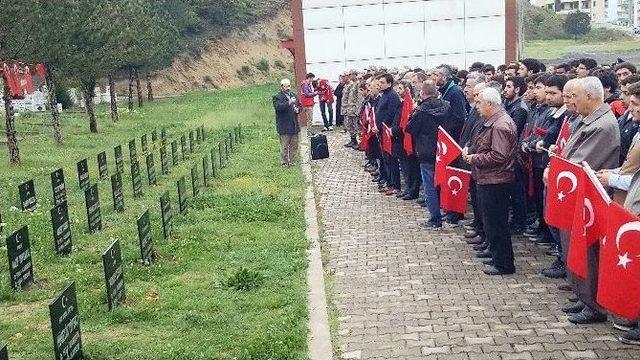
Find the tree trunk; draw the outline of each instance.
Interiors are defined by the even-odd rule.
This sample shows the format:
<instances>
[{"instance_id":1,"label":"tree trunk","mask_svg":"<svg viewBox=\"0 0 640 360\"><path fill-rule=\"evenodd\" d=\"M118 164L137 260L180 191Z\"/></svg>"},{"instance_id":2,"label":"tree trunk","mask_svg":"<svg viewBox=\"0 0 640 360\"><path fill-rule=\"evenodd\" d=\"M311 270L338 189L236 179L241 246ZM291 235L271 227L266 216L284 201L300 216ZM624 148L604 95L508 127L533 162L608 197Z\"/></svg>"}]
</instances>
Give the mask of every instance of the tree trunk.
<instances>
[{"instance_id":1,"label":"tree trunk","mask_svg":"<svg viewBox=\"0 0 640 360\"><path fill-rule=\"evenodd\" d=\"M146 77L147 87L148 101L154 101L153 92L151 80L149 73L150 72L146 72L145 75Z\"/></svg>"},{"instance_id":2,"label":"tree trunk","mask_svg":"<svg viewBox=\"0 0 640 360\"><path fill-rule=\"evenodd\" d=\"M134 81L133 68L129 67L129 74L128 95L128 107L129 111L133 111L133 87Z\"/></svg>"},{"instance_id":3,"label":"tree trunk","mask_svg":"<svg viewBox=\"0 0 640 360\"><path fill-rule=\"evenodd\" d=\"M92 80L83 81L82 85L84 93L85 103L85 107L89 120L90 132L94 133L98 132L97 128L97 124L94 111L94 105L93 101L95 96L94 88L95 90L96 81L92 79Z\"/></svg>"},{"instance_id":4,"label":"tree trunk","mask_svg":"<svg viewBox=\"0 0 640 360\"><path fill-rule=\"evenodd\" d=\"M110 90L110 98L111 112L111 116L113 123L118 122L118 116L117 103L115 87L115 82L112 74L110 73L108 77L109 84Z\"/></svg>"},{"instance_id":5,"label":"tree trunk","mask_svg":"<svg viewBox=\"0 0 640 360\"><path fill-rule=\"evenodd\" d=\"M58 111L55 84L52 74L52 69L49 67L47 67L45 78L45 82L49 93L48 97L51 115L52 126L54 134L54 138L57 145L62 145L61 125Z\"/></svg>"},{"instance_id":6,"label":"tree trunk","mask_svg":"<svg viewBox=\"0 0 640 360\"><path fill-rule=\"evenodd\" d=\"M6 128L7 146L9 151L10 163L13 164L18 164L20 161L20 157L17 139L15 129L15 120L14 113L8 86L5 84L3 87L3 96L5 109L6 119Z\"/></svg>"},{"instance_id":7,"label":"tree trunk","mask_svg":"<svg viewBox=\"0 0 640 360\"><path fill-rule=\"evenodd\" d=\"M138 106L141 107L143 106L143 101L142 92L139 75L138 70L137 68L134 68L134 73L136 84L137 95L138 101Z\"/></svg>"}]
</instances>

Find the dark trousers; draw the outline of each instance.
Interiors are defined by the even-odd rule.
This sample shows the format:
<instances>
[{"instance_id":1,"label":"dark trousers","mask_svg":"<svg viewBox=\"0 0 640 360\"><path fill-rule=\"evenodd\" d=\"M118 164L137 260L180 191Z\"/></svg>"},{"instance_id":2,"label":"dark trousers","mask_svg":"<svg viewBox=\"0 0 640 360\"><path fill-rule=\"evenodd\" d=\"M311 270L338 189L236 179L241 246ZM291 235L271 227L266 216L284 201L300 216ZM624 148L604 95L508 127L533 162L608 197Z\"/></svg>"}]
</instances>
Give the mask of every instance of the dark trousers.
<instances>
[{"instance_id":1,"label":"dark trousers","mask_svg":"<svg viewBox=\"0 0 640 360\"><path fill-rule=\"evenodd\" d=\"M534 196L535 208L539 221L539 231L541 236L545 239L552 239L549 229L544 219L545 185L544 187L543 177L544 169L538 168L533 168L533 172L534 188L535 192ZM570 214L567 216L571 216Z\"/></svg>"},{"instance_id":2,"label":"dark trousers","mask_svg":"<svg viewBox=\"0 0 640 360\"><path fill-rule=\"evenodd\" d=\"M400 165L404 176L405 182L405 192L412 196L418 196L420 188L421 179L421 175L419 163L415 156L411 156L407 158L400 160Z\"/></svg>"},{"instance_id":3,"label":"dark trousers","mask_svg":"<svg viewBox=\"0 0 640 360\"><path fill-rule=\"evenodd\" d=\"M482 217L480 208L478 203L477 192L477 186L476 182L472 178L470 185L471 203L474 214L474 220L475 224L474 228L476 232L480 235L484 237L484 231Z\"/></svg>"},{"instance_id":4,"label":"dark trousers","mask_svg":"<svg viewBox=\"0 0 640 360\"><path fill-rule=\"evenodd\" d=\"M341 99L338 99L336 102L336 112L335 110L336 115L336 119L335 125L338 126L342 126L344 123L344 117L342 113L341 112Z\"/></svg>"},{"instance_id":5,"label":"dark trousers","mask_svg":"<svg viewBox=\"0 0 640 360\"><path fill-rule=\"evenodd\" d=\"M494 266L500 270L508 272L515 272L514 257L510 232L508 225L509 196L512 183L504 184L477 185L477 195L483 222L484 230L489 247L493 257Z\"/></svg>"},{"instance_id":6,"label":"dark trousers","mask_svg":"<svg viewBox=\"0 0 640 360\"><path fill-rule=\"evenodd\" d=\"M323 119L324 125L324 127L329 128L327 127L333 126L333 104L325 101L320 101L319 105L320 105L321 114ZM327 120L327 116L326 112L328 112L328 118Z\"/></svg>"},{"instance_id":7,"label":"dark trousers","mask_svg":"<svg viewBox=\"0 0 640 360\"><path fill-rule=\"evenodd\" d=\"M383 159L385 164L384 166L386 171L386 180L387 186L393 188L397 189L401 189L400 176L400 170L398 160L392 156L385 152L383 155Z\"/></svg>"},{"instance_id":8,"label":"dark trousers","mask_svg":"<svg viewBox=\"0 0 640 360\"><path fill-rule=\"evenodd\" d=\"M516 166L515 175L515 181L512 186L511 195L512 219L512 224L513 228L522 229L526 228L527 210L527 187L528 179L525 171L520 166Z\"/></svg>"}]
</instances>

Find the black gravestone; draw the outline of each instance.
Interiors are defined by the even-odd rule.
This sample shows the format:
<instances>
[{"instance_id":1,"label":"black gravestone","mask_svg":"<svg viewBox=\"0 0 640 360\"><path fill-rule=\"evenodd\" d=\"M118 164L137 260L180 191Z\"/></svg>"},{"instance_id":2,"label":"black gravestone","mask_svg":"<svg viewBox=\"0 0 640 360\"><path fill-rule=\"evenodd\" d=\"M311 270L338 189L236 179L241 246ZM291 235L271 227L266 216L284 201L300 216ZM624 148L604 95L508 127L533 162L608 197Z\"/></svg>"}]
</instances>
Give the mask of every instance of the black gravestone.
<instances>
[{"instance_id":1,"label":"black gravestone","mask_svg":"<svg viewBox=\"0 0 640 360\"><path fill-rule=\"evenodd\" d=\"M169 172L169 159L168 159L166 146L163 143L160 148L161 166L161 170L163 175L167 175Z\"/></svg>"},{"instance_id":2,"label":"black gravestone","mask_svg":"<svg viewBox=\"0 0 640 360\"><path fill-rule=\"evenodd\" d=\"M57 205L62 202L66 201L67 198L65 181L64 176L63 169L59 169L51 173L51 183L53 195L53 206Z\"/></svg>"},{"instance_id":3,"label":"black gravestone","mask_svg":"<svg viewBox=\"0 0 640 360\"><path fill-rule=\"evenodd\" d=\"M216 164L215 150L212 148L210 152L211 164L211 174L213 178L217 177Z\"/></svg>"},{"instance_id":4,"label":"black gravestone","mask_svg":"<svg viewBox=\"0 0 640 360\"><path fill-rule=\"evenodd\" d=\"M209 183L209 161L207 156L206 156L202 158L203 174L203 185L206 187L208 187Z\"/></svg>"},{"instance_id":5,"label":"black gravestone","mask_svg":"<svg viewBox=\"0 0 640 360\"><path fill-rule=\"evenodd\" d=\"M149 265L154 261L153 246L153 241L151 235L150 223L149 216L149 209L137 220L137 224L139 239L142 263L145 265Z\"/></svg>"},{"instance_id":6,"label":"black gravestone","mask_svg":"<svg viewBox=\"0 0 640 360\"><path fill-rule=\"evenodd\" d=\"M11 288L18 290L23 289L29 286L34 282L32 258L30 250L29 233L28 228L25 224L21 229L6 237L6 242L9 265L10 283Z\"/></svg>"},{"instance_id":7,"label":"black gravestone","mask_svg":"<svg viewBox=\"0 0 640 360\"><path fill-rule=\"evenodd\" d=\"M79 185L81 189L86 191L89 187L89 173L87 159L83 159L77 163L77 169Z\"/></svg>"},{"instance_id":8,"label":"black gravestone","mask_svg":"<svg viewBox=\"0 0 640 360\"><path fill-rule=\"evenodd\" d=\"M97 159L99 172L99 176L100 180L103 180L107 178L108 172L106 154L105 152L102 152L98 154Z\"/></svg>"},{"instance_id":9,"label":"black gravestone","mask_svg":"<svg viewBox=\"0 0 640 360\"><path fill-rule=\"evenodd\" d=\"M182 160L184 161L186 157L187 148L186 139L185 135L182 135L180 139L181 145Z\"/></svg>"},{"instance_id":10,"label":"black gravestone","mask_svg":"<svg viewBox=\"0 0 640 360\"><path fill-rule=\"evenodd\" d=\"M220 142L219 141L218 146L219 162L220 168L224 167L223 160L222 143Z\"/></svg>"},{"instance_id":11,"label":"black gravestone","mask_svg":"<svg viewBox=\"0 0 640 360\"><path fill-rule=\"evenodd\" d=\"M96 232L102 229L102 225L101 216L99 196L97 184L93 184L89 189L85 191L85 200L87 216L88 226L89 232L92 233Z\"/></svg>"},{"instance_id":12,"label":"black gravestone","mask_svg":"<svg viewBox=\"0 0 640 360\"><path fill-rule=\"evenodd\" d=\"M155 171L154 160L153 154L149 154L148 156L147 154L146 160L148 179L149 185L155 185L157 184Z\"/></svg>"},{"instance_id":13,"label":"black gravestone","mask_svg":"<svg viewBox=\"0 0 640 360\"><path fill-rule=\"evenodd\" d=\"M138 198L142 196L143 195L142 190L142 181L140 171L140 166L138 162L135 162L131 164L131 175L133 188L133 192L134 198Z\"/></svg>"},{"instance_id":14,"label":"black gravestone","mask_svg":"<svg viewBox=\"0 0 640 360\"><path fill-rule=\"evenodd\" d=\"M0 232L1 234L4 228L4 223L2 221L2 215L0 211Z\"/></svg>"},{"instance_id":15,"label":"black gravestone","mask_svg":"<svg viewBox=\"0 0 640 360\"><path fill-rule=\"evenodd\" d=\"M173 166L175 166L177 165L179 160L178 157L178 152L177 141L174 140L171 144L172 160Z\"/></svg>"},{"instance_id":16,"label":"black gravestone","mask_svg":"<svg viewBox=\"0 0 640 360\"><path fill-rule=\"evenodd\" d=\"M147 136L145 133L141 138L141 147L143 154L146 154L148 151Z\"/></svg>"},{"instance_id":17,"label":"black gravestone","mask_svg":"<svg viewBox=\"0 0 640 360\"><path fill-rule=\"evenodd\" d=\"M193 130L190 130L189 133L189 154L193 154L194 150L194 144L195 140L194 139L194 135Z\"/></svg>"},{"instance_id":18,"label":"black gravestone","mask_svg":"<svg viewBox=\"0 0 640 360\"><path fill-rule=\"evenodd\" d=\"M122 173L124 172L124 163L122 153L122 147L123 146L119 145L115 147L114 148L114 155L115 159L116 171Z\"/></svg>"},{"instance_id":19,"label":"black gravestone","mask_svg":"<svg viewBox=\"0 0 640 360\"><path fill-rule=\"evenodd\" d=\"M58 255L67 255L71 253L72 249L72 241L68 210L68 203L65 201L52 208L50 212L53 234L55 248Z\"/></svg>"},{"instance_id":20,"label":"black gravestone","mask_svg":"<svg viewBox=\"0 0 640 360\"><path fill-rule=\"evenodd\" d=\"M138 161L137 159L137 155L136 144L135 139L131 139L133 140L130 140L128 146L129 146L130 158L130 163L133 163Z\"/></svg>"},{"instance_id":21,"label":"black gravestone","mask_svg":"<svg viewBox=\"0 0 640 360\"><path fill-rule=\"evenodd\" d=\"M9 360L8 355L7 346L5 345L1 348L0 349L0 360Z\"/></svg>"},{"instance_id":22,"label":"black gravestone","mask_svg":"<svg viewBox=\"0 0 640 360\"><path fill-rule=\"evenodd\" d=\"M183 176L177 181L178 193L179 207L180 213L185 213L187 209L187 198L185 181L185 177Z\"/></svg>"},{"instance_id":23,"label":"black gravestone","mask_svg":"<svg viewBox=\"0 0 640 360\"><path fill-rule=\"evenodd\" d=\"M108 307L111 310L125 299L125 292L123 272L123 266L120 247L119 240L115 240L102 255L105 279Z\"/></svg>"},{"instance_id":24,"label":"black gravestone","mask_svg":"<svg viewBox=\"0 0 640 360\"><path fill-rule=\"evenodd\" d=\"M163 234L165 239L169 239L171 232L172 214L171 209L170 196L168 190L160 197L161 212L163 227Z\"/></svg>"},{"instance_id":25,"label":"black gravestone","mask_svg":"<svg viewBox=\"0 0 640 360\"><path fill-rule=\"evenodd\" d=\"M154 143L158 142L157 141L157 129L153 129L151 133L152 141Z\"/></svg>"},{"instance_id":26,"label":"black gravestone","mask_svg":"<svg viewBox=\"0 0 640 360\"><path fill-rule=\"evenodd\" d=\"M167 139L166 134L166 130L167 129L163 128L161 130L161 136L160 134L162 144L166 145L166 141Z\"/></svg>"},{"instance_id":27,"label":"black gravestone","mask_svg":"<svg viewBox=\"0 0 640 360\"><path fill-rule=\"evenodd\" d=\"M202 141L205 141L206 139L205 128L203 124L201 127L201 133Z\"/></svg>"},{"instance_id":28,"label":"black gravestone","mask_svg":"<svg viewBox=\"0 0 640 360\"><path fill-rule=\"evenodd\" d=\"M199 179L197 168L197 165L191 168L192 191L194 197L198 196L200 194Z\"/></svg>"},{"instance_id":29,"label":"black gravestone","mask_svg":"<svg viewBox=\"0 0 640 360\"><path fill-rule=\"evenodd\" d=\"M196 143L201 143L202 139L201 138L201 129L199 126L196 130Z\"/></svg>"},{"instance_id":30,"label":"black gravestone","mask_svg":"<svg viewBox=\"0 0 640 360\"><path fill-rule=\"evenodd\" d=\"M125 210L124 203L124 199L122 183L121 175L118 171L117 173L111 176L112 194L114 210L117 212L122 212Z\"/></svg>"},{"instance_id":31,"label":"black gravestone","mask_svg":"<svg viewBox=\"0 0 640 360\"><path fill-rule=\"evenodd\" d=\"M82 360L83 358L79 314L78 312L75 281L65 288L65 290L53 301L49 305L49 312L54 345L55 360Z\"/></svg>"},{"instance_id":32,"label":"black gravestone","mask_svg":"<svg viewBox=\"0 0 640 360\"><path fill-rule=\"evenodd\" d=\"M225 162L228 162L229 158L229 153L228 138L225 137L224 142L225 158Z\"/></svg>"},{"instance_id":33,"label":"black gravestone","mask_svg":"<svg viewBox=\"0 0 640 360\"><path fill-rule=\"evenodd\" d=\"M230 151L234 152L234 147L233 136L231 132L230 131L228 135L229 141L229 145Z\"/></svg>"},{"instance_id":34,"label":"black gravestone","mask_svg":"<svg viewBox=\"0 0 640 360\"><path fill-rule=\"evenodd\" d=\"M19 185L19 194L22 211L35 211L37 202L35 191L34 183L32 179Z\"/></svg>"}]
</instances>

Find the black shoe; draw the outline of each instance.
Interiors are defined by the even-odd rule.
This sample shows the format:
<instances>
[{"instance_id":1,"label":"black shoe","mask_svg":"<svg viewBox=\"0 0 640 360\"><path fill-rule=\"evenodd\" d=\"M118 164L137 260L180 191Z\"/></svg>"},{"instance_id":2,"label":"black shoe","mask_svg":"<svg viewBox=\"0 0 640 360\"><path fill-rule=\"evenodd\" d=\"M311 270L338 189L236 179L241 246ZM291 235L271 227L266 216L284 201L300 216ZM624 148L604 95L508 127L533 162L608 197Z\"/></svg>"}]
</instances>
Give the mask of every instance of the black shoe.
<instances>
[{"instance_id":1,"label":"black shoe","mask_svg":"<svg viewBox=\"0 0 640 360\"><path fill-rule=\"evenodd\" d=\"M475 230L468 230L464 233L464 237L467 238L474 238L478 236L479 235L477 231Z\"/></svg>"},{"instance_id":2,"label":"black shoe","mask_svg":"<svg viewBox=\"0 0 640 360\"><path fill-rule=\"evenodd\" d=\"M635 327L619 337L620 342L630 345L640 345L640 328L636 327Z\"/></svg>"},{"instance_id":3,"label":"black shoe","mask_svg":"<svg viewBox=\"0 0 640 360\"><path fill-rule=\"evenodd\" d=\"M355 150L360 150L360 146L356 141L351 147Z\"/></svg>"},{"instance_id":4,"label":"black shoe","mask_svg":"<svg viewBox=\"0 0 640 360\"><path fill-rule=\"evenodd\" d=\"M405 192L401 192L397 194L394 196L397 198L402 198L406 196L408 194Z\"/></svg>"},{"instance_id":5,"label":"black shoe","mask_svg":"<svg viewBox=\"0 0 640 360\"><path fill-rule=\"evenodd\" d=\"M556 288L561 291L571 291L573 290L571 286L568 284L561 284ZM572 300L570 299L569 299L570 301Z\"/></svg>"},{"instance_id":6,"label":"black shoe","mask_svg":"<svg viewBox=\"0 0 640 360\"><path fill-rule=\"evenodd\" d=\"M552 265L551 267L546 269L542 270L542 274L547 277L550 278L566 278L567 275L564 263L558 258Z\"/></svg>"},{"instance_id":7,"label":"black shoe","mask_svg":"<svg viewBox=\"0 0 640 360\"><path fill-rule=\"evenodd\" d=\"M612 321L612 324L614 328L618 330L627 332L637 327L638 323L637 321L632 321L621 318L614 317Z\"/></svg>"},{"instance_id":8,"label":"black shoe","mask_svg":"<svg viewBox=\"0 0 640 360\"><path fill-rule=\"evenodd\" d=\"M483 269L483 272L488 275L505 275L514 274L515 272L515 270L509 271L499 269L493 266L488 266L487 268Z\"/></svg>"},{"instance_id":9,"label":"black shoe","mask_svg":"<svg viewBox=\"0 0 640 360\"><path fill-rule=\"evenodd\" d=\"M375 170L375 171L371 173L371 176L375 177L379 177L380 176L380 172L377 170Z\"/></svg>"},{"instance_id":10,"label":"black shoe","mask_svg":"<svg viewBox=\"0 0 640 360\"><path fill-rule=\"evenodd\" d=\"M560 257L560 253L558 247L556 246L550 249L546 250L545 253L547 255L555 257Z\"/></svg>"},{"instance_id":11,"label":"black shoe","mask_svg":"<svg viewBox=\"0 0 640 360\"><path fill-rule=\"evenodd\" d=\"M540 232L538 228L536 227L529 227L524 231L524 235L528 237L536 237L538 236Z\"/></svg>"},{"instance_id":12,"label":"black shoe","mask_svg":"<svg viewBox=\"0 0 640 360\"><path fill-rule=\"evenodd\" d=\"M492 254L490 251L485 249L486 250L481 251L477 253L476 252L476 257L481 258L492 258L493 255Z\"/></svg>"},{"instance_id":13,"label":"black shoe","mask_svg":"<svg viewBox=\"0 0 640 360\"><path fill-rule=\"evenodd\" d=\"M562 307L562 311L565 313L573 314L581 312L585 307L585 304L580 301L578 301L574 303L570 302L566 304Z\"/></svg>"},{"instance_id":14,"label":"black shoe","mask_svg":"<svg viewBox=\"0 0 640 360\"><path fill-rule=\"evenodd\" d=\"M426 202L422 202L424 203L419 203L420 206L424 208L427 208L427 206Z\"/></svg>"},{"instance_id":15,"label":"black shoe","mask_svg":"<svg viewBox=\"0 0 640 360\"><path fill-rule=\"evenodd\" d=\"M403 197L402 196L402 200L414 200L418 198L418 196L416 195L408 194Z\"/></svg>"},{"instance_id":16,"label":"black shoe","mask_svg":"<svg viewBox=\"0 0 640 360\"><path fill-rule=\"evenodd\" d=\"M536 244L543 245L555 244L555 241L551 238L544 236L540 236L542 237L539 237L535 240Z\"/></svg>"},{"instance_id":17,"label":"black shoe","mask_svg":"<svg viewBox=\"0 0 640 360\"><path fill-rule=\"evenodd\" d=\"M474 245L472 246L473 250L478 251L484 251L488 248L488 244L485 242L480 244Z\"/></svg>"},{"instance_id":18,"label":"black shoe","mask_svg":"<svg viewBox=\"0 0 640 360\"><path fill-rule=\"evenodd\" d=\"M415 202L418 204L423 204L427 201L423 198L420 198Z\"/></svg>"},{"instance_id":19,"label":"black shoe","mask_svg":"<svg viewBox=\"0 0 640 360\"><path fill-rule=\"evenodd\" d=\"M491 259L486 259L481 262L485 265L489 265L492 266L494 265L494 261Z\"/></svg>"},{"instance_id":20,"label":"black shoe","mask_svg":"<svg viewBox=\"0 0 640 360\"><path fill-rule=\"evenodd\" d=\"M569 316L568 320L575 324L588 324L605 322L607 320L607 316L592 309L587 306L579 313L574 314Z\"/></svg>"},{"instance_id":21,"label":"black shoe","mask_svg":"<svg viewBox=\"0 0 640 360\"><path fill-rule=\"evenodd\" d=\"M481 236L479 235L473 238L466 239L466 243L470 245L478 245L484 243L485 239Z\"/></svg>"},{"instance_id":22,"label":"black shoe","mask_svg":"<svg viewBox=\"0 0 640 360\"><path fill-rule=\"evenodd\" d=\"M514 228L513 228L509 231L511 231L511 235L518 236L520 236L524 234L524 228L518 227Z\"/></svg>"}]
</instances>

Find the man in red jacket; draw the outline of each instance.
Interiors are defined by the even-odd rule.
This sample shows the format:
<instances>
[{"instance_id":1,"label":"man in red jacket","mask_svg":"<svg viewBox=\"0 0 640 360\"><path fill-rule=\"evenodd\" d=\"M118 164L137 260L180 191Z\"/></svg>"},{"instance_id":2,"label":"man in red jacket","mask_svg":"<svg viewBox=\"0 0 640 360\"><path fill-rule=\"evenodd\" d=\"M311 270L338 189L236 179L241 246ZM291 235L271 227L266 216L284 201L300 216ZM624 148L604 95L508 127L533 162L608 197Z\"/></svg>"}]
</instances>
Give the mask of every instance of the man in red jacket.
<instances>
[{"instance_id":1,"label":"man in red jacket","mask_svg":"<svg viewBox=\"0 0 640 360\"><path fill-rule=\"evenodd\" d=\"M314 90L312 83L315 77L314 73L308 73L305 80L301 84L301 91L300 102L302 106L302 109L300 113L302 126L304 127L308 127L312 124L313 116L313 111L315 103L314 98L317 94Z\"/></svg>"}]
</instances>

